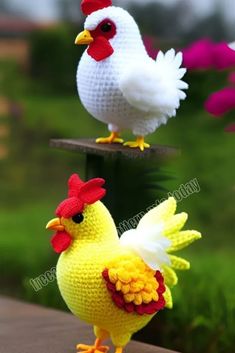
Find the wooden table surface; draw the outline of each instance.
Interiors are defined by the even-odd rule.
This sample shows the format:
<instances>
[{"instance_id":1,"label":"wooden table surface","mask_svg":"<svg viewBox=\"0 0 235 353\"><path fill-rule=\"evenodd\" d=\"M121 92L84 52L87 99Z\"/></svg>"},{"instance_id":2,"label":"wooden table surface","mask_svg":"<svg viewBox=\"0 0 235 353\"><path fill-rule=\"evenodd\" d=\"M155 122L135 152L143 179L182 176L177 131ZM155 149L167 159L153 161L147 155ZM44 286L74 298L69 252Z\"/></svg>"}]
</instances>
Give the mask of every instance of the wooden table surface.
<instances>
[{"instance_id":1,"label":"wooden table surface","mask_svg":"<svg viewBox=\"0 0 235 353\"><path fill-rule=\"evenodd\" d=\"M50 146L56 148L73 151L96 155L106 157L120 157L120 156L133 159L149 159L151 158L163 160L176 157L180 155L180 151L174 147L159 145L152 144L151 147L146 149L142 152L138 149L134 148L125 147L121 144L99 144L95 143L95 139L50 139Z\"/></svg>"},{"instance_id":2,"label":"wooden table surface","mask_svg":"<svg viewBox=\"0 0 235 353\"><path fill-rule=\"evenodd\" d=\"M85 343L90 344L94 342L93 331L91 327L83 323L70 314L34 305L21 302L0 296L0 353L76 353L76 343ZM132 341L127 347L125 351L127 353L175 353L175 352L146 344ZM114 352L113 346L110 351Z\"/></svg>"}]
</instances>

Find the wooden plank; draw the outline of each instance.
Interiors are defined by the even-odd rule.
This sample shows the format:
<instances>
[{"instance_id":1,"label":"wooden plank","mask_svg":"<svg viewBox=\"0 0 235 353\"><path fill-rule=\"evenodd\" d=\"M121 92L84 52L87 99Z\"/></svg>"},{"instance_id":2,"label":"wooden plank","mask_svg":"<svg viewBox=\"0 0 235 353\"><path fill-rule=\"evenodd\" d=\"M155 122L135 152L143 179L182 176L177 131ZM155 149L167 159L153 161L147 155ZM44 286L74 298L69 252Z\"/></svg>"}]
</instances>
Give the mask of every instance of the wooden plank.
<instances>
[{"instance_id":1,"label":"wooden plank","mask_svg":"<svg viewBox=\"0 0 235 353\"><path fill-rule=\"evenodd\" d=\"M2 297L0 297L0 353L13 353L17 352L28 353L76 353L75 347L77 343L92 343L94 339L92 328L80 321L70 314L53 310L30 304L23 303L18 301ZM150 345L132 341L127 347L125 353L177 353L168 350Z\"/></svg>"},{"instance_id":2,"label":"wooden plank","mask_svg":"<svg viewBox=\"0 0 235 353\"><path fill-rule=\"evenodd\" d=\"M96 144L94 139L50 139L50 146L56 148L80 152L92 155L97 155L107 157L125 157L135 159L142 159L151 158L163 160L179 156L180 155L180 151L174 147L158 145L151 145L151 148L147 149L142 152L138 149L132 149L124 146L120 144Z\"/></svg>"}]
</instances>

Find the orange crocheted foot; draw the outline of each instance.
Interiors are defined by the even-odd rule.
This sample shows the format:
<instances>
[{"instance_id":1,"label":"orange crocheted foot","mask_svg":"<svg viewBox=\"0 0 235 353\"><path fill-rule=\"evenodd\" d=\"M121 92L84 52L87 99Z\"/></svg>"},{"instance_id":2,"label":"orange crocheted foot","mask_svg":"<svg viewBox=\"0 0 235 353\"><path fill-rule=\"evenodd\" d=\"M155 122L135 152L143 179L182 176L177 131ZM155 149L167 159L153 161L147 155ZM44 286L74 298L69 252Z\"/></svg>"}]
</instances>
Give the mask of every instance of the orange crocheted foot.
<instances>
[{"instance_id":1,"label":"orange crocheted foot","mask_svg":"<svg viewBox=\"0 0 235 353\"><path fill-rule=\"evenodd\" d=\"M101 144L106 144L117 143L121 143L122 145L123 141L124 140L119 137L119 133L115 132L111 132L110 136L105 138L101 137L96 139L96 143Z\"/></svg>"},{"instance_id":2,"label":"orange crocheted foot","mask_svg":"<svg viewBox=\"0 0 235 353\"><path fill-rule=\"evenodd\" d=\"M136 140L137 141L129 141L124 143L124 146L127 146L131 148L138 148L142 151L144 151L145 148L150 148L150 145L146 143L145 144L144 137L142 136L138 136Z\"/></svg>"},{"instance_id":3,"label":"orange crocheted foot","mask_svg":"<svg viewBox=\"0 0 235 353\"><path fill-rule=\"evenodd\" d=\"M78 351L78 353L82 352L85 353L104 353L108 352L109 348L108 346L101 346L101 340L97 338L93 346L82 344L78 344L76 347L76 348Z\"/></svg>"}]
</instances>

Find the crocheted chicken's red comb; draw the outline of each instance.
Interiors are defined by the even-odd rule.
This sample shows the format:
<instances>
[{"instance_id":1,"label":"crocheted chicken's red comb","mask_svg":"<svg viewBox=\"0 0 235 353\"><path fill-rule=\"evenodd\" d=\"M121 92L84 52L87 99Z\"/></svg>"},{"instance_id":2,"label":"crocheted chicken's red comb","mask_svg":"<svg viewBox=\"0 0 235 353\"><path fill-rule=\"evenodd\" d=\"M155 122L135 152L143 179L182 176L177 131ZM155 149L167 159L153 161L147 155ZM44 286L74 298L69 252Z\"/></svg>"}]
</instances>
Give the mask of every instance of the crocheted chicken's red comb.
<instances>
[{"instance_id":1,"label":"crocheted chicken's red comb","mask_svg":"<svg viewBox=\"0 0 235 353\"><path fill-rule=\"evenodd\" d=\"M106 7L112 6L112 0L82 0L81 5L82 12L86 15L89 15L94 12L98 10L102 9Z\"/></svg>"},{"instance_id":2,"label":"crocheted chicken's red comb","mask_svg":"<svg viewBox=\"0 0 235 353\"><path fill-rule=\"evenodd\" d=\"M78 213L81 213L84 209L85 204L92 204L101 199L105 196L106 190L102 187L105 182L105 179L98 178L92 179L84 183L77 174L73 174L69 179L68 184L68 198L60 203L56 210L56 215L60 217L68 218L72 217Z\"/></svg>"}]
</instances>

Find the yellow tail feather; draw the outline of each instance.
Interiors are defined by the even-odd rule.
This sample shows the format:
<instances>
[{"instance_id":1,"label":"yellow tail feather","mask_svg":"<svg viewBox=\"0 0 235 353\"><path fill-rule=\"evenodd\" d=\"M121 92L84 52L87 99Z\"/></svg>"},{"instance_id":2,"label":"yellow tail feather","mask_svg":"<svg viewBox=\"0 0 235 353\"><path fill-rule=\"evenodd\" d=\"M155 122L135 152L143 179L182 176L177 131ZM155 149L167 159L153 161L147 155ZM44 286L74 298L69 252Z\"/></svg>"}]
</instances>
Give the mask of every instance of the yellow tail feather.
<instances>
[{"instance_id":1,"label":"yellow tail feather","mask_svg":"<svg viewBox=\"0 0 235 353\"><path fill-rule=\"evenodd\" d=\"M177 233L172 234L167 236L167 238L171 240L172 243L170 247L167 252L169 253L177 251L182 249L188 246L193 242L201 238L201 234L198 232L194 230L187 230L185 231L181 231Z\"/></svg>"},{"instance_id":2,"label":"yellow tail feather","mask_svg":"<svg viewBox=\"0 0 235 353\"><path fill-rule=\"evenodd\" d=\"M180 257L178 257L174 255L169 255L171 262L171 267L176 270L186 270L190 269L190 263L186 260Z\"/></svg>"}]
</instances>

